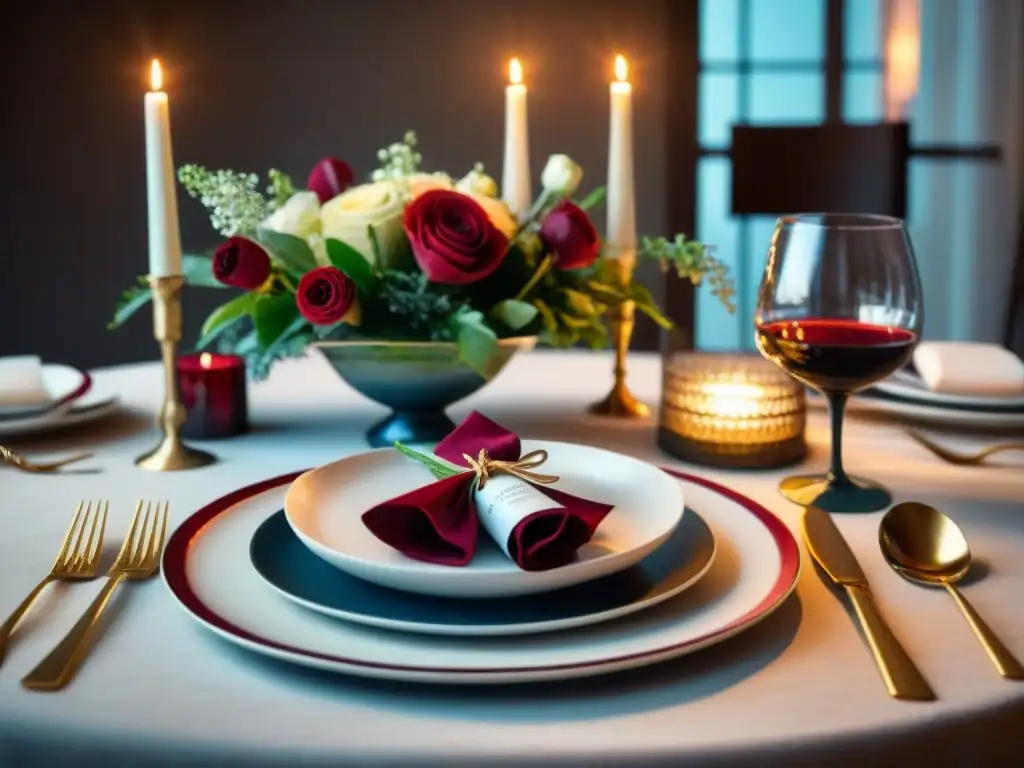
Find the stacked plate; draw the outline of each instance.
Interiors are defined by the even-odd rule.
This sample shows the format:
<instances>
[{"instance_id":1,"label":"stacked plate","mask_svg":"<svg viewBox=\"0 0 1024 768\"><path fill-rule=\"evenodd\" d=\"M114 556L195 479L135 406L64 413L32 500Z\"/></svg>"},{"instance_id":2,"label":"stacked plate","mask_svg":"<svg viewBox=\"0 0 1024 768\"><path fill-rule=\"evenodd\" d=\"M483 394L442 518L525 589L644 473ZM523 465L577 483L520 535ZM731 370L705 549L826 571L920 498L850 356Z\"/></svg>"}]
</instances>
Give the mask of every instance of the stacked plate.
<instances>
[{"instance_id":1,"label":"stacked plate","mask_svg":"<svg viewBox=\"0 0 1024 768\"><path fill-rule=\"evenodd\" d=\"M905 368L860 395L876 410L893 413L911 419L931 423L959 427L1002 428L1024 428L1024 394L1009 396L971 396L942 393L929 390L917 373Z\"/></svg>"},{"instance_id":2,"label":"stacked plate","mask_svg":"<svg viewBox=\"0 0 1024 768\"><path fill-rule=\"evenodd\" d=\"M0 436L23 436L55 430L100 419L114 412L119 407L119 400L116 394L95 388L89 375L70 366L50 363L41 363L42 384L46 396L38 403L22 405L0 404Z\"/></svg>"},{"instance_id":3,"label":"stacked plate","mask_svg":"<svg viewBox=\"0 0 1024 768\"><path fill-rule=\"evenodd\" d=\"M688 653L734 635L770 614L793 591L800 568L799 548L786 527L759 505L722 487L688 475L674 475L635 459L588 446L523 440L523 453L542 448L549 452L544 472L559 475L558 489L616 505L570 564L543 572L520 570L483 531L476 554L465 568L436 565L407 558L376 539L362 524L361 513L374 505L433 481L428 471L391 449L372 451L307 472L273 478L225 496L188 518L171 537L164 554L163 577L173 595L193 618L235 644L294 663L364 676L443 683L498 683L579 677L635 667Z\"/></svg>"}]
</instances>

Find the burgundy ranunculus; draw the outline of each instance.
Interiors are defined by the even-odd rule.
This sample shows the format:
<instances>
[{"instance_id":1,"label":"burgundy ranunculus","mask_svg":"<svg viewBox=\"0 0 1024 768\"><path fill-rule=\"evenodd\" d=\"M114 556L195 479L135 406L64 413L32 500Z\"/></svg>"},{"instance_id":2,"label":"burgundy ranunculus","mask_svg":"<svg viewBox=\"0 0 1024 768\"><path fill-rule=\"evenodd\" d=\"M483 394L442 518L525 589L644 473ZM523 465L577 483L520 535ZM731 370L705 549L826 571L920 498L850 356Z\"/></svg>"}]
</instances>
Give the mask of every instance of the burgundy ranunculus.
<instances>
[{"instance_id":1,"label":"burgundy ranunculus","mask_svg":"<svg viewBox=\"0 0 1024 768\"><path fill-rule=\"evenodd\" d=\"M318 162L311 172L307 184L307 188L316 193L322 204L346 191L352 184L354 180L354 175L350 166L339 158L329 157Z\"/></svg>"},{"instance_id":2,"label":"burgundy ranunculus","mask_svg":"<svg viewBox=\"0 0 1024 768\"><path fill-rule=\"evenodd\" d=\"M220 283L249 290L256 290L266 282L271 272L271 263L268 253L257 243L241 236L233 236L223 243L216 249L212 262L213 275Z\"/></svg>"},{"instance_id":3,"label":"burgundy ranunculus","mask_svg":"<svg viewBox=\"0 0 1024 768\"><path fill-rule=\"evenodd\" d=\"M585 212L578 206L568 201L563 201L551 210L541 224L540 233L541 241L556 255L555 268L563 270L583 268L591 265L597 259L599 251L599 239L595 227Z\"/></svg>"},{"instance_id":4,"label":"burgundy ranunculus","mask_svg":"<svg viewBox=\"0 0 1024 768\"><path fill-rule=\"evenodd\" d=\"M343 320L354 325L359 322L359 307L357 290L352 280L340 270L331 266L317 267L306 273L300 280L297 290L297 303L300 313L314 325L330 325Z\"/></svg>"},{"instance_id":5,"label":"burgundy ranunculus","mask_svg":"<svg viewBox=\"0 0 1024 768\"><path fill-rule=\"evenodd\" d=\"M461 285L479 281L494 272L507 252L508 241L505 235L494 226L484 208L469 196L450 190L438 189L424 193L408 205L404 213L404 227L418 265L430 281L442 284Z\"/></svg>"}]
</instances>

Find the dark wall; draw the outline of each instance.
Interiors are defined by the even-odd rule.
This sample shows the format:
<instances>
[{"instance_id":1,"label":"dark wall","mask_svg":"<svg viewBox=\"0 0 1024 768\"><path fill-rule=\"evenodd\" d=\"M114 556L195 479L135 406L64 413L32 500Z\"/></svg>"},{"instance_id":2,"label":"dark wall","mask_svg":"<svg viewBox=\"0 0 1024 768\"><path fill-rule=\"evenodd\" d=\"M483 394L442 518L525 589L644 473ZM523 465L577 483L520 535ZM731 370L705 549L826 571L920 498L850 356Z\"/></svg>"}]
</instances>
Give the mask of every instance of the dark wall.
<instances>
[{"instance_id":1,"label":"dark wall","mask_svg":"<svg viewBox=\"0 0 1024 768\"><path fill-rule=\"evenodd\" d=\"M176 161L261 172L276 166L302 180L315 160L332 153L347 159L362 177L375 167L375 152L413 127L419 133L425 168L460 175L479 159L493 175L500 178L505 77L509 56L521 56L530 90L531 157L537 176L550 152L566 152L585 165L585 187L605 183L609 83L612 52L623 51L633 63L638 214L640 233L666 234L666 27L668 0L275 0L50 2L39 0L8 9L0 26L0 71L6 73L0 163L5 205L0 206L0 354L37 353L47 359L94 366L156 357L148 311L117 332L104 329L122 289L147 269L143 107L150 58L157 54L166 66ZM217 239L198 203L178 194L184 249L210 247ZM186 299L186 341L192 340L207 311L224 296L193 289ZM654 346L653 328L638 328L641 345Z\"/></svg>"}]
</instances>

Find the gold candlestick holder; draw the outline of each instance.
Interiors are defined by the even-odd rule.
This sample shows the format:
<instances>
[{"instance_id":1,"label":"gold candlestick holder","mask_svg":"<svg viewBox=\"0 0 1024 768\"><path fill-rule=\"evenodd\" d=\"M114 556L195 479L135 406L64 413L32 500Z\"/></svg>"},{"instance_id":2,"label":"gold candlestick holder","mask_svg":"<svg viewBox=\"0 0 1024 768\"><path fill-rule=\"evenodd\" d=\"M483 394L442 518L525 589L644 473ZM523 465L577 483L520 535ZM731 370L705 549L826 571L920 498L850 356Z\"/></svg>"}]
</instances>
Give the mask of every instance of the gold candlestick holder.
<instances>
[{"instance_id":1,"label":"gold candlestick holder","mask_svg":"<svg viewBox=\"0 0 1024 768\"><path fill-rule=\"evenodd\" d=\"M625 418L646 418L650 413L648 406L635 398L626 385L628 352L635 322L635 302L624 302L614 309L609 318L609 323L615 351L614 382L611 391L604 399L590 406L588 410L591 414ZM626 286L631 282L636 263L636 253L634 248L619 250L615 258L606 258L605 265L609 279L621 286Z\"/></svg>"},{"instance_id":2,"label":"gold candlestick holder","mask_svg":"<svg viewBox=\"0 0 1024 768\"><path fill-rule=\"evenodd\" d=\"M181 306L181 290L185 282L183 276L151 277L148 280L153 293L154 323L154 336L160 345L164 375L165 394L164 401L157 419L157 425L162 429L163 438L158 447L135 460L136 465L144 469L154 471L179 471L205 466L217 460L212 454L188 446L181 440L180 430L186 419L186 409L181 400L176 363L176 354L182 331Z\"/></svg>"}]
</instances>

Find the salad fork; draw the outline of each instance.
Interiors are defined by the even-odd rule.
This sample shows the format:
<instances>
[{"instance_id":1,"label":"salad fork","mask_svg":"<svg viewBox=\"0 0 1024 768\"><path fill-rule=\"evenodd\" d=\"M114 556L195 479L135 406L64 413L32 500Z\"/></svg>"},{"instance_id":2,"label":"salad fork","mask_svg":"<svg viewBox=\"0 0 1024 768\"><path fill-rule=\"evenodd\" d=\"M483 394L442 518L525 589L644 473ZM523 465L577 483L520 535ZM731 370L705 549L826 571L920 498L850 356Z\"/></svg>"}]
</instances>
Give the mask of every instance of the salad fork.
<instances>
[{"instance_id":1,"label":"salad fork","mask_svg":"<svg viewBox=\"0 0 1024 768\"><path fill-rule=\"evenodd\" d=\"M907 432L914 440L943 460L956 465L979 465L989 457L997 453L1009 451L1024 451L1024 443L1006 443L989 446L974 453L963 453L951 450L935 443L927 438L922 434L912 429Z\"/></svg>"},{"instance_id":2,"label":"salad fork","mask_svg":"<svg viewBox=\"0 0 1024 768\"><path fill-rule=\"evenodd\" d=\"M90 606L61 642L21 681L23 686L31 690L50 691L61 689L69 683L83 659L91 636L97 626L99 617L116 587L126 580L142 580L151 577L158 567L167 532L169 506L167 502L157 503L140 501L118 555L108 574L108 581ZM145 515L141 514L145 505Z\"/></svg>"},{"instance_id":3,"label":"salad fork","mask_svg":"<svg viewBox=\"0 0 1024 768\"><path fill-rule=\"evenodd\" d=\"M38 464L25 459L8 448L0 444L0 460L24 471L38 473L46 473L53 472L63 467L91 457L93 453L80 453L52 463Z\"/></svg>"},{"instance_id":4,"label":"salad fork","mask_svg":"<svg viewBox=\"0 0 1024 768\"><path fill-rule=\"evenodd\" d=\"M104 535L109 502L97 502L94 509L92 501L87 503L83 501L78 504L75 515L69 528L60 551L49 572L28 595L0 627L0 664L2 664L9 638L25 614L45 587L53 581L62 580L86 580L94 578L97 574ZM87 529L88 537L82 542Z\"/></svg>"}]
</instances>

